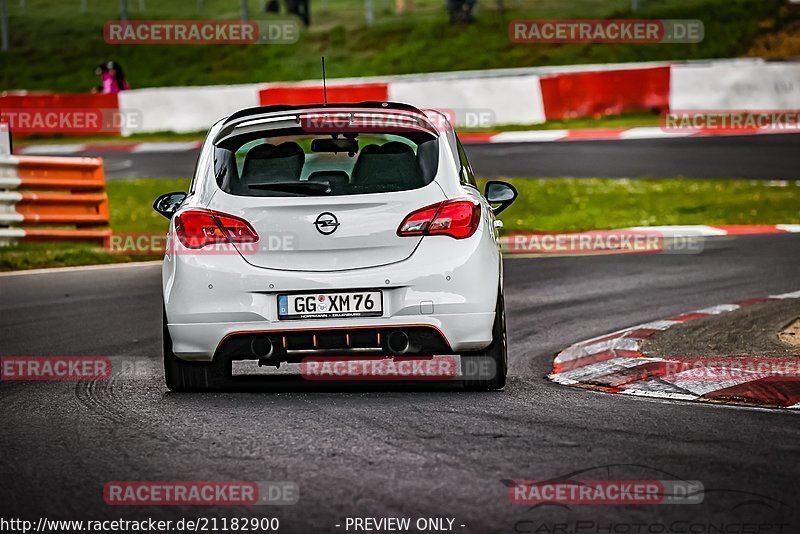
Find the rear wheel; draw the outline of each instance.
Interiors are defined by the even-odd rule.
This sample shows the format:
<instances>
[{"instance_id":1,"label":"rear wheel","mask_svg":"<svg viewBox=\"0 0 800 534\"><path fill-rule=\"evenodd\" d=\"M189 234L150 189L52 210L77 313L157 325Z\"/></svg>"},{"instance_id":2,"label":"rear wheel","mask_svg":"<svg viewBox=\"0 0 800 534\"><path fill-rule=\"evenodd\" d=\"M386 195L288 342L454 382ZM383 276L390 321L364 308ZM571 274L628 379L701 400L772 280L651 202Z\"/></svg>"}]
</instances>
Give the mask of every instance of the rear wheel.
<instances>
[{"instance_id":1,"label":"rear wheel","mask_svg":"<svg viewBox=\"0 0 800 534\"><path fill-rule=\"evenodd\" d=\"M167 324L167 319L164 311L163 316L163 354L166 387L173 392L205 391L213 389L219 386L224 377L222 366L217 362L210 363L200 362L187 362L174 355L172 342Z\"/></svg>"},{"instance_id":2,"label":"rear wheel","mask_svg":"<svg viewBox=\"0 0 800 534\"><path fill-rule=\"evenodd\" d=\"M462 368L465 374L464 385L468 390L500 390L504 388L506 382L507 368L507 340L503 292L499 290L492 333L493 337L491 344L481 352L462 355Z\"/></svg>"}]
</instances>

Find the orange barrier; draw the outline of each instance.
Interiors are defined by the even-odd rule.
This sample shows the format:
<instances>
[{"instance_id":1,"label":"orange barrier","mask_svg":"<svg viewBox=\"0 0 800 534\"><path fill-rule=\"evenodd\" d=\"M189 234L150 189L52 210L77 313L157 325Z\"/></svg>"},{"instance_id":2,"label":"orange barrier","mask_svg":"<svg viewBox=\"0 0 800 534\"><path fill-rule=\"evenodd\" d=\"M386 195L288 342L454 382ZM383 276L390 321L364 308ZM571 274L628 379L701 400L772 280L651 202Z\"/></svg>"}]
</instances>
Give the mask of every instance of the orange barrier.
<instances>
[{"instance_id":1,"label":"orange barrier","mask_svg":"<svg viewBox=\"0 0 800 534\"><path fill-rule=\"evenodd\" d=\"M65 189L72 191L93 191L104 190L105 184L102 159L94 158L56 157L34 156L17 156L19 163L17 169L17 175L21 182L20 189L43 190Z\"/></svg>"},{"instance_id":2,"label":"orange barrier","mask_svg":"<svg viewBox=\"0 0 800 534\"><path fill-rule=\"evenodd\" d=\"M103 241L111 235L111 230L106 228L109 222L109 206L105 186L102 159L29 156L0 157L0 189L10 190L0 195L1 213L0 222L20 224L21 228L14 228L2 233L19 237L27 241Z\"/></svg>"},{"instance_id":3,"label":"orange barrier","mask_svg":"<svg viewBox=\"0 0 800 534\"><path fill-rule=\"evenodd\" d=\"M92 226L107 225L109 221L108 201L106 193L79 194L61 193L22 193L22 198L16 205L16 211L23 216L23 223L30 224L72 224L76 226Z\"/></svg>"},{"instance_id":4,"label":"orange barrier","mask_svg":"<svg viewBox=\"0 0 800 534\"><path fill-rule=\"evenodd\" d=\"M24 238L26 242L51 242L56 241L65 242L82 242L89 241L103 243L113 235L110 229L93 230L89 229L39 228L26 228Z\"/></svg>"}]
</instances>

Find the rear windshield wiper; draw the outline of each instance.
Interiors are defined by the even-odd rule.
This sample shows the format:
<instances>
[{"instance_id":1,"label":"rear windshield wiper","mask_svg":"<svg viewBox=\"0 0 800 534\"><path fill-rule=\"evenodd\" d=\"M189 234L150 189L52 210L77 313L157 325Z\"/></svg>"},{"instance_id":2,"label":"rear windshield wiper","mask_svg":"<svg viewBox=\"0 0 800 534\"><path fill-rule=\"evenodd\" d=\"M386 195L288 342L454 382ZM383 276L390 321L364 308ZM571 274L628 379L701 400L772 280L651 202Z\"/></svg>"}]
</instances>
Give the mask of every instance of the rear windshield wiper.
<instances>
[{"instance_id":1,"label":"rear windshield wiper","mask_svg":"<svg viewBox=\"0 0 800 534\"><path fill-rule=\"evenodd\" d=\"M272 182L248 184L249 188L253 189L274 191L292 193L300 195L315 196L328 195L331 191L330 185L326 183L302 181L295 181L293 182Z\"/></svg>"}]
</instances>

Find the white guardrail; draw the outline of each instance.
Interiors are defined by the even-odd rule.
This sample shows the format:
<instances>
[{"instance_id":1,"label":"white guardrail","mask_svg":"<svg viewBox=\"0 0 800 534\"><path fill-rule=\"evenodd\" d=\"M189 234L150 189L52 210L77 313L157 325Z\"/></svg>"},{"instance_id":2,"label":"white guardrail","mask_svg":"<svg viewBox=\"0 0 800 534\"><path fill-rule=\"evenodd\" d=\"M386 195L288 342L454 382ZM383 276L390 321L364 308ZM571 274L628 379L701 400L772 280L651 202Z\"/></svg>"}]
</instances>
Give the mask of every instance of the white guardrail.
<instances>
[{"instance_id":1,"label":"white guardrail","mask_svg":"<svg viewBox=\"0 0 800 534\"><path fill-rule=\"evenodd\" d=\"M438 108L484 112L492 121L488 126L504 124L535 124L544 122L547 114L539 83L541 78L575 73L641 69L670 65L669 103L671 109L691 110L758 109L763 110L786 109L800 109L800 62L773 63L757 58L680 62L658 62L540 67L334 79L329 81L329 88L361 84L385 84L388 99L406 102L424 108ZM242 108L260 105L260 91L271 88L289 88L320 85L319 80L291 83L274 83L197 87L171 87L122 91L118 97L121 114L137 117L135 127L123 127L123 133L167 131L188 132L207 129L217 120Z\"/></svg>"}]
</instances>

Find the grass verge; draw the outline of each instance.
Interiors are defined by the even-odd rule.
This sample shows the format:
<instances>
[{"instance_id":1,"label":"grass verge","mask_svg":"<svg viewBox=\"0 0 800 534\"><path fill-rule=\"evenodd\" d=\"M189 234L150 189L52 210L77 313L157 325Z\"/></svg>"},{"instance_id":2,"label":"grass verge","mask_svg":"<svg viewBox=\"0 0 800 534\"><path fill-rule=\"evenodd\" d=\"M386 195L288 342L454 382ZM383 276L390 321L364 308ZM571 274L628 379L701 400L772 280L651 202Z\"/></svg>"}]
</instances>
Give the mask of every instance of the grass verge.
<instances>
[{"instance_id":1,"label":"grass verge","mask_svg":"<svg viewBox=\"0 0 800 534\"><path fill-rule=\"evenodd\" d=\"M739 180L631 179L551 179L517 178L510 180L520 192L519 199L501 216L507 230L575 231L649 225L692 224L761 224L800 223L800 183L743 181ZM158 195L171 191L187 190L188 182L184 180L146 179L111 181L107 185L111 209L111 226L114 232L157 233L166 231L167 221L152 210L151 204ZM156 256L132 256L109 254L101 246L86 244L58 244L34 243L0 248L0 270L11 270L160 259Z\"/></svg>"},{"instance_id":2,"label":"grass verge","mask_svg":"<svg viewBox=\"0 0 800 534\"><path fill-rule=\"evenodd\" d=\"M572 178L550 179L518 179L510 180L520 193L519 198L501 217L507 230L575 231L657 225L722 224L775 224L800 222L800 183L735 180L687 179L578 179Z\"/></svg>"},{"instance_id":3,"label":"grass verge","mask_svg":"<svg viewBox=\"0 0 800 534\"><path fill-rule=\"evenodd\" d=\"M80 12L80 2L57 0L28 0L24 3L8 1L10 50L0 55L0 88L15 89L86 92L99 83L93 69L100 60L115 59L121 63L133 88L185 85L202 85L316 79L320 76L319 56L325 53L330 78L509 67L733 57L747 53L759 37L784 30L795 16L782 0L649 0L641 2L638 13L631 12L631 0L525 0L505 1L506 11L498 12L493 1L481 1L476 23L469 26L452 26L448 23L444 0L415 0L415 12L397 15L376 7L390 3L373 2L377 16L371 28L365 24L364 2L349 0L329 0L326 13L319 2L312 2L312 27L301 31L298 43L290 45L110 45L103 40L104 23L119 18L119 2L89 2L90 10ZM705 40L694 44L513 44L508 37L508 23L515 19L574 19L578 18L699 19L705 23ZM147 1L145 11L139 11L136 2L129 2L131 20L197 19L234 20L240 17L240 2L209 0L199 3L182 0ZM267 19L258 0L249 0L251 18Z\"/></svg>"}]
</instances>

